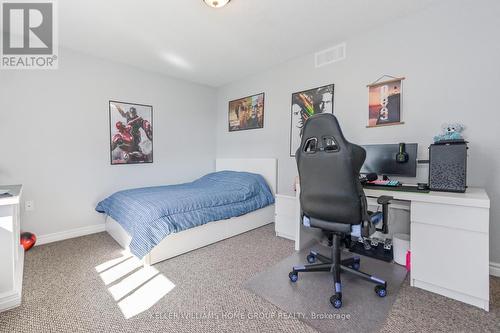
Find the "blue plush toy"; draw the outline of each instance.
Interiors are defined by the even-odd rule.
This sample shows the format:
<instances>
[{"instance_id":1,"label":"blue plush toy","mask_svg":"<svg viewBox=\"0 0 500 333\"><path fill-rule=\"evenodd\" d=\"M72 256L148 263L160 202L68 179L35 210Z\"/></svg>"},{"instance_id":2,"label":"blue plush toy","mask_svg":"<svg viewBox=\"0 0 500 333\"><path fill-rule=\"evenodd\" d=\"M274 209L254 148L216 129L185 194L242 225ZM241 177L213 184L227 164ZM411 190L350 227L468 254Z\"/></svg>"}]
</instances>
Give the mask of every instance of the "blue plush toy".
<instances>
[{"instance_id":1,"label":"blue plush toy","mask_svg":"<svg viewBox=\"0 0 500 333\"><path fill-rule=\"evenodd\" d=\"M464 125L463 125L459 123L446 123L441 126L442 133L438 135L434 136L434 141L435 143L440 141L455 140L463 140L462 132L464 129Z\"/></svg>"}]
</instances>

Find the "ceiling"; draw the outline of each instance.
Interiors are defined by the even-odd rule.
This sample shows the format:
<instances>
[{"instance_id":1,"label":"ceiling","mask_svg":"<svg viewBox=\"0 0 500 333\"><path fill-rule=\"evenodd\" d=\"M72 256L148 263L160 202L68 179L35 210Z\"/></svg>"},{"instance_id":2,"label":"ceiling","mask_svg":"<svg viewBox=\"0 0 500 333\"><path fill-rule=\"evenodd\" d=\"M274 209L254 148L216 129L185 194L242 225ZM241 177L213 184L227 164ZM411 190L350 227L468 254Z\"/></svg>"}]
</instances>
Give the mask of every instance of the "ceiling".
<instances>
[{"instance_id":1,"label":"ceiling","mask_svg":"<svg viewBox=\"0 0 500 333\"><path fill-rule=\"evenodd\" d=\"M207 6L200 0L58 0L60 46L139 67L148 70L215 87L240 79L296 57L316 51L342 41L348 37L381 24L394 18L401 17L430 5L435 0L232 0L226 7L214 9Z\"/></svg>"}]
</instances>

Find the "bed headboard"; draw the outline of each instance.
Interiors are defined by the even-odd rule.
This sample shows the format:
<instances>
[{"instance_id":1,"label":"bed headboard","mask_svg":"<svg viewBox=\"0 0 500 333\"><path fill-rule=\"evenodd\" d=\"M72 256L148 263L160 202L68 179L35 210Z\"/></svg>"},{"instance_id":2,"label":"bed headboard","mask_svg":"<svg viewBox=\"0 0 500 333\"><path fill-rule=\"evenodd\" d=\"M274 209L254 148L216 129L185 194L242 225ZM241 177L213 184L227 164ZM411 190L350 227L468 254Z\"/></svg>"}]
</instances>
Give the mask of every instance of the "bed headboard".
<instances>
[{"instance_id":1,"label":"bed headboard","mask_svg":"<svg viewBox=\"0 0 500 333\"><path fill-rule=\"evenodd\" d=\"M273 194L276 194L277 186L277 159L269 158L217 158L216 161L216 171L230 170L235 171L240 171L256 173L262 175L267 182L270 187Z\"/></svg>"}]
</instances>

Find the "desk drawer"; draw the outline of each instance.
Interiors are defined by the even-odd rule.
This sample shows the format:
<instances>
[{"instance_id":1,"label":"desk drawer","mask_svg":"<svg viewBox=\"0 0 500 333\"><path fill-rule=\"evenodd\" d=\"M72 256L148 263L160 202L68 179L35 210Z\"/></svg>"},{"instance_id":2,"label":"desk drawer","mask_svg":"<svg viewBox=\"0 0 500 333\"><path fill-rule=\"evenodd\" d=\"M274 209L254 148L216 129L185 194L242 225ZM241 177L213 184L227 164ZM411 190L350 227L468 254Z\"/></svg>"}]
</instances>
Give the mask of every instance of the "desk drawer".
<instances>
[{"instance_id":1,"label":"desk drawer","mask_svg":"<svg viewBox=\"0 0 500 333\"><path fill-rule=\"evenodd\" d=\"M411 221L416 222L456 229L460 229L485 233L489 233L489 211L487 208L469 207L454 205L439 204L418 202L411 202Z\"/></svg>"},{"instance_id":2,"label":"desk drawer","mask_svg":"<svg viewBox=\"0 0 500 333\"><path fill-rule=\"evenodd\" d=\"M488 234L459 229L453 229L440 226L411 222L411 263L412 267L411 278L449 290L468 295L488 301L489 293L489 238Z\"/></svg>"}]
</instances>

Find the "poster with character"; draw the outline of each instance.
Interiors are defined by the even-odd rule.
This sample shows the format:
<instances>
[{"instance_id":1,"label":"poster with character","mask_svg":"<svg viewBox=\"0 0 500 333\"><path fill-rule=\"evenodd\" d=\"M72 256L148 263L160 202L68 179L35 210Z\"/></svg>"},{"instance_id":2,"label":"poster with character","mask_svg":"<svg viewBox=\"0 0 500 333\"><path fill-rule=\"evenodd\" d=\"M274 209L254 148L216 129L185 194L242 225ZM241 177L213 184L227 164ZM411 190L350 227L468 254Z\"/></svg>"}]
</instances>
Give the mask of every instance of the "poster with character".
<instances>
[{"instance_id":1,"label":"poster with character","mask_svg":"<svg viewBox=\"0 0 500 333\"><path fill-rule=\"evenodd\" d=\"M112 165L123 164L153 163L153 107L149 105L130 103L115 101L109 101L110 137L110 152Z\"/></svg>"},{"instance_id":2,"label":"poster with character","mask_svg":"<svg viewBox=\"0 0 500 333\"><path fill-rule=\"evenodd\" d=\"M334 84L328 85L292 94L291 115L290 146L290 156L294 157L296 151L300 145L301 141L301 135L303 126L308 118L317 113L329 113L333 114L334 102Z\"/></svg>"},{"instance_id":3,"label":"poster with character","mask_svg":"<svg viewBox=\"0 0 500 333\"><path fill-rule=\"evenodd\" d=\"M237 131L255 129L263 128L264 116L264 93L246 97L235 100L229 102L228 121L228 128L230 132Z\"/></svg>"}]
</instances>

